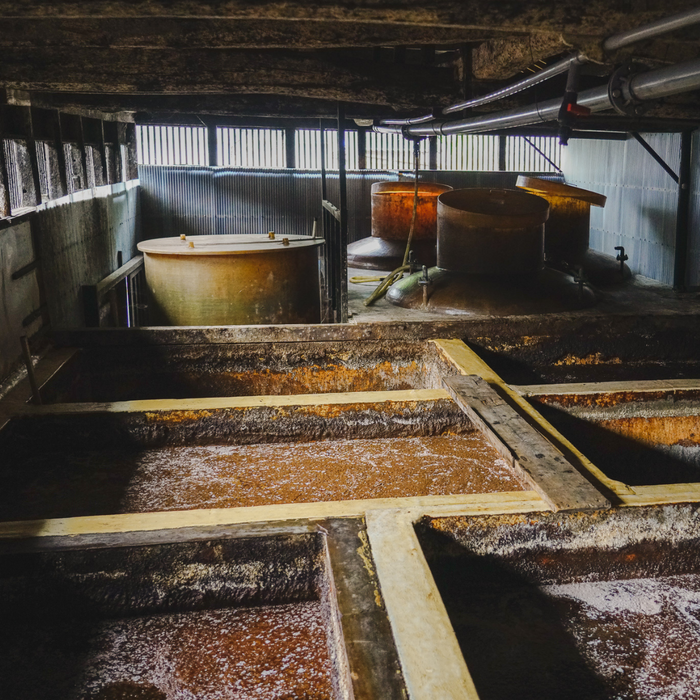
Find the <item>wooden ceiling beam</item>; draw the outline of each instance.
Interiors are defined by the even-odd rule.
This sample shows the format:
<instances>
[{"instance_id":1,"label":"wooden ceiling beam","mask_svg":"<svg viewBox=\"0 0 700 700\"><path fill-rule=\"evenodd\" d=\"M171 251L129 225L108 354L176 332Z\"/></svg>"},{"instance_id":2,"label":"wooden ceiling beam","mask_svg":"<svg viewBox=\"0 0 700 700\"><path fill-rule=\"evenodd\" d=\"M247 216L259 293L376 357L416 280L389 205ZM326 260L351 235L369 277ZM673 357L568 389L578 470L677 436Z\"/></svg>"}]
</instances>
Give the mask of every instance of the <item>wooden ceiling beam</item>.
<instances>
[{"instance_id":1,"label":"wooden ceiling beam","mask_svg":"<svg viewBox=\"0 0 700 700\"><path fill-rule=\"evenodd\" d=\"M422 47L427 45L450 46L470 42L479 42L504 33L498 28L469 28L446 26L420 26L408 24L358 23L340 23L310 20L295 21L268 19L212 19L168 17L160 18L147 17L138 19L81 17L77 18L0 18L3 30L0 34L0 48L78 47L83 48L234 49L305 49L406 46Z\"/></svg>"},{"instance_id":2,"label":"wooden ceiling beam","mask_svg":"<svg viewBox=\"0 0 700 700\"><path fill-rule=\"evenodd\" d=\"M94 93L186 94L266 94L408 107L425 106L460 98L452 69L410 65L378 64L371 61L352 61L319 52L268 52L117 49L65 49L50 48L31 50L20 49L4 53L0 66L0 87L30 91Z\"/></svg>"},{"instance_id":3,"label":"wooden ceiling beam","mask_svg":"<svg viewBox=\"0 0 700 700\"><path fill-rule=\"evenodd\" d=\"M41 18L176 18L222 20L285 20L295 23L301 20L335 23L342 34L341 24L370 24L477 29L491 28L509 32L552 31L602 37L696 7L695 0L648 0L642 4L631 0L559 0L555 4L548 0L529 0L525 2L494 2L490 0L440 0L394 0L387 2L372 0L279 0L251 2L247 0L96 0L25 0L21 3L0 0L0 17Z\"/></svg>"},{"instance_id":4,"label":"wooden ceiling beam","mask_svg":"<svg viewBox=\"0 0 700 700\"><path fill-rule=\"evenodd\" d=\"M234 117L274 117L335 119L337 115L337 101L292 97L280 97L272 95L163 95L42 93L44 92L20 93L9 91L10 103L49 109L58 109L65 113L89 117L100 116L106 119L114 118L119 121L134 121L135 117L140 123L177 124L195 124L198 118L191 115ZM345 106L347 117L365 119L405 116L406 110L395 110L387 106L361 104L346 101ZM185 115L187 121L182 121L181 115ZM14 98L19 93L19 99Z\"/></svg>"}]
</instances>

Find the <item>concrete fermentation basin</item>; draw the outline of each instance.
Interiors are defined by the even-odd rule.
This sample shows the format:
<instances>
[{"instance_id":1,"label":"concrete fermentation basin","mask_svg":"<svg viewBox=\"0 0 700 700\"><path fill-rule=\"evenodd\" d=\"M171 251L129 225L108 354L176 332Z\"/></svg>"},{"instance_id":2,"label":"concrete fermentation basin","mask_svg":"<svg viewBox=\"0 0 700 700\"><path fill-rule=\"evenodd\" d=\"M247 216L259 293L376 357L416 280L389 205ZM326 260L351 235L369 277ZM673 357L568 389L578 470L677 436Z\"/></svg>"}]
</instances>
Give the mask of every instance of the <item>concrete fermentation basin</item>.
<instances>
[{"instance_id":1,"label":"concrete fermentation basin","mask_svg":"<svg viewBox=\"0 0 700 700\"><path fill-rule=\"evenodd\" d=\"M138 244L138 248L144 255L146 282L149 295L149 312L152 325L184 326L249 324L320 323L320 286L318 266L318 251L324 240L301 236L271 238L266 235L212 235L147 240Z\"/></svg>"},{"instance_id":2,"label":"concrete fermentation basin","mask_svg":"<svg viewBox=\"0 0 700 700\"><path fill-rule=\"evenodd\" d=\"M667 382L605 383L590 385L556 385L549 387L522 387L521 391L545 418L563 435L582 452L609 478L630 486L670 484L694 484L700 482L700 382L677 380Z\"/></svg>"},{"instance_id":3,"label":"concrete fermentation basin","mask_svg":"<svg viewBox=\"0 0 700 700\"><path fill-rule=\"evenodd\" d=\"M371 190L371 215L372 219L371 236L351 243L348 247L348 266L361 269L392 270L402 265L413 213L415 181L373 183ZM437 217L437 201L439 195L452 189L449 185L418 181L418 199L412 245L416 262L433 267L436 261Z\"/></svg>"},{"instance_id":4,"label":"concrete fermentation basin","mask_svg":"<svg viewBox=\"0 0 700 700\"><path fill-rule=\"evenodd\" d=\"M42 390L45 403L94 401L101 402L150 399L272 395L440 388L440 376L456 372L455 366L441 355L432 342L408 342L396 341L214 344L142 344L137 342L119 346L99 345L82 349L56 373Z\"/></svg>"},{"instance_id":5,"label":"concrete fermentation basin","mask_svg":"<svg viewBox=\"0 0 700 700\"><path fill-rule=\"evenodd\" d=\"M264 700L268 698L317 698L321 700L349 700L353 697L348 662L325 538L317 531L281 533L264 536L244 536L128 547L128 536L109 548L0 553L0 617L3 633L0 643L0 673L3 697L14 700L111 700L131 698L139 700L213 700L220 697Z\"/></svg>"},{"instance_id":6,"label":"concrete fermentation basin","mask_svg":"<svg viewBox=\"0 0 700 700\"><path fill-rule=\"evenodd\" d=\"M403 398L372 400L372 395L354 394L354 402L308 405L196 407L162 410L154 406L122 412L103 407L60 415L15 417L0 433L0 449L6 458L0 468L0 521L213 508L233 508L285 504L526 491L521 478L474 427L455 403L447 398ZM33 438L39 431L42 435L41 445Z\"/></svg>"},{"instance_id":7,"label":"concrete fermentation basin","mask_svg":"<svg viewBox=\"0 0 700 700\"><path fill-rule=\"evenodd\" d=\"M700 515L697 505L679 505L660 508L629 508L593 513L504 515L483 517L425 517L417 526L417 534L450 619L480 700L538 700L561 697L570 700L650 700L660 698L687 700L697 697L700 663L700 629L697 618L700 607Z\"/></svg>"}]
</instances>

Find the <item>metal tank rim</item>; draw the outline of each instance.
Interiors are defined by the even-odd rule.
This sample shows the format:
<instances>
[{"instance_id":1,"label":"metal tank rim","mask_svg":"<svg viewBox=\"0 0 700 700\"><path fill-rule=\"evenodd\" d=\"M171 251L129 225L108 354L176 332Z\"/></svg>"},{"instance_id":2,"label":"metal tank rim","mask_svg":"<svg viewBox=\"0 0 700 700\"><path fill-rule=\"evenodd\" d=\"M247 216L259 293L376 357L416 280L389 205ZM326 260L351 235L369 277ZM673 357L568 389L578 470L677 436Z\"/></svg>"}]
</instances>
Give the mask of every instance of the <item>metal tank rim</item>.
<instances>
[{"instance_id":1,"label":"metal tank rim","mask_svg":"<svg viewBox=\"0 0 700 700\"><path fill-rule=\"evenodd\" d=\"M389 194L398 192L413 193L415 188L415 180L392 181L385 181L373 183L371 187L371 195L375 195ZM438 196L445 192L454 190L451 186L439 183L435 183L418 180L418 188L419 196Z\"/></svg>"},{"instance_id":2,"label":"metal tank rim","mask_svg":"<svg viewBox=\"0 0 700 700\"><path fill-rule=\"evenodd\" d=\"M466 217L464 224L471 228L480 227L504 229L512 229L543 225L549 217L550 205L545 198L516 189L498 188L466 188L445 192L438 197L438 247L441 236L441 225L445 218Z\"/></svg>"},{"instance_id":3,"label":"metal tank rim","mask_svg":"<svg viewBox=\"0 0 700 700\"><path fill-rule=\"evenodd\" d=\"M606 196L595 192L565 184L522 175L520 175L516 182L516 187L524 189L533 194L544 197L549 196L553 196L574 199L588 203L594 206L604 207L607 200Z\"/></svg>"},{"instance_id":4,"label":"metal tank rim","mask_svg":"<svg viewBox=\"0 0 700 700\"><path fill-rule=\"evenodd\" d=\"M317 246L323 245L325 241L320 238L312 238L308 236L285 236L279 235L272 239L266 234L222 234L218 235L197 235L185 238L175 237L170 237L146 240L137 244L138 251L149 254L180 256L241 255L282 252L286 250ZM190 247L190 243L194 243L194 247ZM285 245L284 240L289 241Z\"/></svg>"}]
</instances>

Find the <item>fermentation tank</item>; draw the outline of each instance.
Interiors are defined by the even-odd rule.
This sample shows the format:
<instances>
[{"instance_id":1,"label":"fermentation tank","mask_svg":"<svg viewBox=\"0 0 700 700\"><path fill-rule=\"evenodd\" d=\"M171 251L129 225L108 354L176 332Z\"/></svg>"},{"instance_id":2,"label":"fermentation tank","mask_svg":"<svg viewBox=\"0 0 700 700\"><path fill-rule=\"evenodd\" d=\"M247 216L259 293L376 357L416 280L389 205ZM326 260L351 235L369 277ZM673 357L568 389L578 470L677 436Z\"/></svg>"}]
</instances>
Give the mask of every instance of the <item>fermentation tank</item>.
<instances>
[{"instance_id":1,"label":"fermentation tank","mask_svg":"<svg viewBox=\"0 0 700 700\"><path fill-rule=\"evenodd\" d=\"M320 299L318 249L324 242L320 239L301 236L241 235L210 235L149 240L138 244L139 251L143 252L151 318L153 325L216 325L320 323Z\"/></svg>"},{"instance_id":2,"label":"fermentation tank","mask_svg":"<svg viewBox=\"0 0 700 700\"><path fill-rule=\"evenodd\" d=\"M413 213L415 181L373 183L371 190L371 236L348 245L348 266L362 269L393 270L402 264ZM437 214L437 200L439 195L452 189L446 185L419 181L416 219L411 247L418 263L433 266L436 260Z\"/></svg>"},{"instance_id":3,"label":"fermentation tank","mask_svg":"<svg viewBox=\"0 0 700 700\"><path fill-rule=\"evenodd\" d=\"M555 312L588 306L596 300L592 292L581 280L544 266L544 226L549 214L549 204L545 199L519 190L473 188L446 192L438 198L437 266L423 270L395 283L386 296L389 301L397 305L435 313L451 315L489 314L500 315Z\"/></svg>"},{"instance_id":4,"label":"fermentation tank","mask_svg":"<svg viewBox=\"0 0 700 700\"><path fill-rule=\"evenodd\" d=\"M590 222L590 206L605 207L606 197L598 193L556 182L520 175L517 181L517 187L548 200L550 207L550 215L545 228L545 254L548 261L563 262L573 265L580 265L584 263L586 254L589 248Z\"/></svg>"}]
</instances>

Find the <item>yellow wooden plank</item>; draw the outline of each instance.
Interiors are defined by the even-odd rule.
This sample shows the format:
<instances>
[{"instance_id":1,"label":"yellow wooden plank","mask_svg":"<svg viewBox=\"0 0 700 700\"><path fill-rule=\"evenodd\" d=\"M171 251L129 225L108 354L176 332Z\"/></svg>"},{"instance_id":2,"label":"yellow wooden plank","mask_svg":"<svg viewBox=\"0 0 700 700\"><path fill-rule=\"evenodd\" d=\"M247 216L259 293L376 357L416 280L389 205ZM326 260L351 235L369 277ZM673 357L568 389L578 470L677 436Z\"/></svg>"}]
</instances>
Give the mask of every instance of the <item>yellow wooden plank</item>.
<instances>
[{"instance_id":1,"label":"yellow wooden plank","mask_svg":"<svg viewBox=\"0 0 700 700\"><path fill-rule=\"evenodd\" d=\"M489 383L497 386L512 399L515 404L525 413L535 421L544 434L548 436L556 446L569 451L589 473L617 495L633 493L632 489L626 484L609 478L539 413L526 399L511 388L498 374L461 340L432 340L439 352L459 368L461 373L467 375L474 374L480 376Z\"/></svg>"},{"instance_id":2,"label":"yellow wooden plank","mask_svg":"<svg viewBox=\"0 0 700 700\"><path fill-rule=\"evenodd\" d=\"M411 520L401 511L375 511L367 514L367 532L383 598L392 629L409 697L413 700L478 700L478 695L455 635L446 610L420 546Z\"/></svg>"},{"instance_id":3,"label":"yellow wooden plank","mask_svg":"<svg viewBox=\"0 0 700 700\"><path fill-rule=\"evenodd\" d=\"M31 415L60 414L76 414L100 412L119 413L163 411L197 411L233 408L238 409L264 407L308 406L364 403L431 401L451 398L444 389L419 389L417 390L404 390L311 394L217 397L178 399L162 399L140 400L105 403L71 403L42 406L28 405L24 412Z\"/></svg>"},{"instance_id":4,"label":"yellow wooden plank","mask_svg":"<svg viewBox=\"0 0 700 700\"><path fill-rule=\"evenodd\" d=\"M681 484L649 485L633 486L634 493L620 495L621 505L628 506L661 505L666 504L689 502L696 502L700 501L700 483L685 483Z\"/></svg>"},{"instance_id":5,"label":"yellow wooden plank","mask_svg":"<svg viewBox=\"0 0 700 700\"><path fill-rule=\"evenodd\" d=\"M444 378L443 384L466 415L487 440L523 479L525 483L530 484L550 506L554 510L590 510L607 509L612 505L594 485L575 468L544 435L533 427L482 378L462 375Z\"/></svg>"},{"instance_id":6,"label":"yellow wooden plank","mask_svg":"<svg viewBox=\"0 0 700 700\"><path fill-rule=\"evenodd\" d=\"M373 499L274 505L221 509L198 509L192 510L92 516L0 523L0 539L66 536L158 530L189 527L206 527L210 526L301 519L318 519L332 517L361 517L370 510L403 508L409 509L419 517L423 512L440 513L443 508L453 509L463 514L518 512L529 512L547 508L536 492L530 491L485 494L472 494L441 496L425 496L390 499Z\"/></svg>"},{"instance_id":7,"label":"yellow wooden plank","mask_svg":"<svg viewBox=\"0 0 700 700\"><path fill-rule=\"evenodd\" d=\"M577 395L584 395L604 393L638 393L642 394L647 392L696 390L700 389L700 379L681 379L679 380L652 380L596 382L537 385L524 385L512 386L513 390L524 396Z\"/></svg>"}]
</instances>

